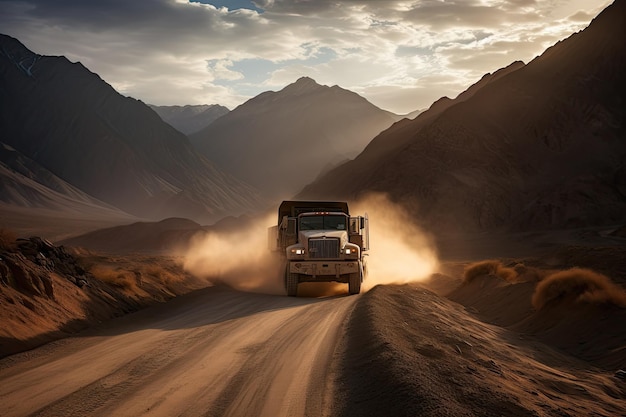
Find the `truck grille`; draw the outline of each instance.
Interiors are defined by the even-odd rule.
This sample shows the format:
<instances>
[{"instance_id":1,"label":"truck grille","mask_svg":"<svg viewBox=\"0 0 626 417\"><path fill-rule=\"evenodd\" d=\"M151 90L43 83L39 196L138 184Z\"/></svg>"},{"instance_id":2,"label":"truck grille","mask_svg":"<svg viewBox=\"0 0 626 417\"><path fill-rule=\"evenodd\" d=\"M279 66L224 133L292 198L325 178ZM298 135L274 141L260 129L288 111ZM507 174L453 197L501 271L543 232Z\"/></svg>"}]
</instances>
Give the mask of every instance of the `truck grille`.
<instances>
[{"instance_id":1,"label":"truck grille","mask_svg":"<svg viewBox=\"0 0 626 417\"><path fill-rule=\"evenodd\" d=\"M321 239L318 238L314 239L309 239L309 252L311 258L338 258L340 249L339 244L339 239L333 238L329 238Z\"/></svg>"}]
</instances>

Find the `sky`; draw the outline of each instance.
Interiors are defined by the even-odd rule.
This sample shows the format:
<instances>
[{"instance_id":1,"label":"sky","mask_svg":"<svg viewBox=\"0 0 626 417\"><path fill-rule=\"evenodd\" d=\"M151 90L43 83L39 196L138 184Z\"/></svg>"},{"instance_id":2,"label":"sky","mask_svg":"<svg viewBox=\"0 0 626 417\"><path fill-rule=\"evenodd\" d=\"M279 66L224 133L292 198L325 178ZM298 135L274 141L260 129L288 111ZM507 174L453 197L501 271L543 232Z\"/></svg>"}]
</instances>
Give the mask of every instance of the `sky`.
<instances>
[{"instance_id":1,"label":"sky","mask_svg":"<svg viewBox=\"0 0 626 417\"><path fill-rule=\"evenodd\" d=\"M378 107L399 114L427 108L442 96L455 97L483 76L519 60L527 63L553 44L586 27L612 0L352 0L92 0L0 0L0 33L15 37L33 52L43 55L63 55L73 62L80 62L124 95L157 105L219 104L232 109L264 91L277 91L307 75L323 85L335 85L356 92Z\"/></svg>"}]
</instances>

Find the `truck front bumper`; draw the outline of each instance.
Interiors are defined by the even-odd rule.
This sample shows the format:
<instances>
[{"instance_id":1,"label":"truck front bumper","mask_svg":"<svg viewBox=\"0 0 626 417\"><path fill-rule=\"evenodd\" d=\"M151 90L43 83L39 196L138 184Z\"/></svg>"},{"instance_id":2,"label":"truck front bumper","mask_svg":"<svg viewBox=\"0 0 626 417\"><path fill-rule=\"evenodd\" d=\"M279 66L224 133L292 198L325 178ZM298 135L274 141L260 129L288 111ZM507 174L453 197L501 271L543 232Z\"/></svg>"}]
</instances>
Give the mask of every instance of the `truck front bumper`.
<instances>
[{"instance_id":1,"label":"truck front bumper","mask_svg":"<svg viewBox=\"0 0 626 417\"><path fill-rule=\"evenodd\" d=\"M300 281L338 281L342 282L346 281L348 274L356 273L360 273L360 261L356 260L352 261L289 261L289 272L299 274L300 276Z\"/></svg>"}]
</instances>

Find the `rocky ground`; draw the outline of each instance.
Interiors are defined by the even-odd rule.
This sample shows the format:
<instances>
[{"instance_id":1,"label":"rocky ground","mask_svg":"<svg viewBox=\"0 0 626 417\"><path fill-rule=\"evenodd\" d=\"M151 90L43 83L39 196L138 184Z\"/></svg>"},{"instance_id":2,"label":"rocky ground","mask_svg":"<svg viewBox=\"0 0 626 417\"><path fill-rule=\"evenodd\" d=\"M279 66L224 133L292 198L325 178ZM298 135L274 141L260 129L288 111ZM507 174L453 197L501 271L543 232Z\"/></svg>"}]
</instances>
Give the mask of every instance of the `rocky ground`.
<instances>
[{"instance_id":1,"label":"rocky ground","mask_svg":"<svg viewBox=\"0 0 626 417\"><path fill-rule=\"evenodd\" d=\"M15 235L3 230L0 237L0 331L0 357L33 348L50 341L69 336L104 321L132 312L208 285L206 281L198 279L183 270L180 258L164 256L136 255L107 255L57 246L46 240L38 237L16 239Z\"/></svg>"}]
</instances>

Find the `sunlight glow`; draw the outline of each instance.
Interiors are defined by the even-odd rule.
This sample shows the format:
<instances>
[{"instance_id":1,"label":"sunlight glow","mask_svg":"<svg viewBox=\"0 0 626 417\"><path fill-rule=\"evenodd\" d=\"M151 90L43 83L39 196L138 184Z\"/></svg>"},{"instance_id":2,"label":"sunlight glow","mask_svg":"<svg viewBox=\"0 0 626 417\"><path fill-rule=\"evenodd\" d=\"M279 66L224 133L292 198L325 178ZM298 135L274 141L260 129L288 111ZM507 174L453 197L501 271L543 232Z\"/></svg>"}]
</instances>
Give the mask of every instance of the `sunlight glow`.
<instances>
[{"instance_id":1,"label":"sunlight glow","mask_svg":"<svg viewBox=\"0 0 626 417\"><path fill-rule=\"evenodd\" d=\"M364 289L368 290L377 285L403 284L425 280L436 270L438 263L436 252L432 239L415 225L415 221L404 209L393 203L383 194L373 194L352 205L351 211L360 213L367 212L370 219L370 244L371 248L367 259L369 272L367 279L364 283Z\"/></svg>"}]
</instances>

